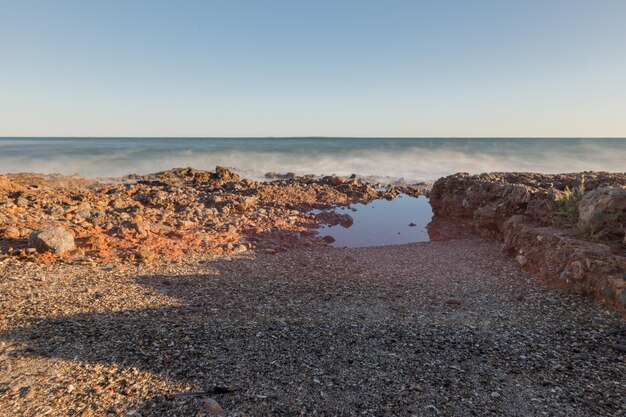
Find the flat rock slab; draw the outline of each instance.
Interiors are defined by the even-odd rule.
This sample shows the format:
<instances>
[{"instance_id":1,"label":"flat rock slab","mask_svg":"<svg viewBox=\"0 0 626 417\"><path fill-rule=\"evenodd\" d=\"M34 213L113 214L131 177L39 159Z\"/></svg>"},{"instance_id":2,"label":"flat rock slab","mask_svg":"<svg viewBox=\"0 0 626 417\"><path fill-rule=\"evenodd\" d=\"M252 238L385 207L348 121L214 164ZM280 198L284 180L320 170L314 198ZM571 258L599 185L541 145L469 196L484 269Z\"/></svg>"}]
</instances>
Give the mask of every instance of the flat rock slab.
<instances>
[{"instance_id":1,"label":"flat rock slab","mask_svg":"<svg viewBox=\"0 0 626 417\"><path fill-rule=\"evenodd\" d=\"M0 293L13 293L12 299L0 298L2 354L0 358L0 415L62 414L88 412L149 416L202 414L206 399L192 396L171 400L166 393L208 391L217 386L228 386L230 392L210 395L229 415L383 415L614 416L626 413L624 401L626 367L623 352L612 346L624 344L624 321L586 299L540 286L495 244L472 238L466 239L374 248L297 250L274 255L247 253L228 259L128 270L106 270L67 265L40 267L33 265L10 266L0 271ZM43 276L47 286L32 293ZM31 392L28 402L19 393Z\"/></svg>"}]
</instances>

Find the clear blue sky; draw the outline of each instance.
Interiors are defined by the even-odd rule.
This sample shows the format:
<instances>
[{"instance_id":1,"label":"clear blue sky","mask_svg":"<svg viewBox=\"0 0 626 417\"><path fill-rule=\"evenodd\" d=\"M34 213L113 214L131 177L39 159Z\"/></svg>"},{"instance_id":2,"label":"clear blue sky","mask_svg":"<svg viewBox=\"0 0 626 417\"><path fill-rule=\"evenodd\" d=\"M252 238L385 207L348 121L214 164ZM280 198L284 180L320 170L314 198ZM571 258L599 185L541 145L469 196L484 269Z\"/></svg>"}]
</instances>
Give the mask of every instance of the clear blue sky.
<instances>
[{"instance_id":1,"label":"clear blue sky","mask_svg":"<svg viewBox=\"0 0 626 417\"><path fill-rule=\"evenodd\" d=\"M626 136L626 0L545 0L321 1L247 1L31 0L0 1L0 136L20 135L89 136L316 136Z\"/></svg>"}]
</instances>

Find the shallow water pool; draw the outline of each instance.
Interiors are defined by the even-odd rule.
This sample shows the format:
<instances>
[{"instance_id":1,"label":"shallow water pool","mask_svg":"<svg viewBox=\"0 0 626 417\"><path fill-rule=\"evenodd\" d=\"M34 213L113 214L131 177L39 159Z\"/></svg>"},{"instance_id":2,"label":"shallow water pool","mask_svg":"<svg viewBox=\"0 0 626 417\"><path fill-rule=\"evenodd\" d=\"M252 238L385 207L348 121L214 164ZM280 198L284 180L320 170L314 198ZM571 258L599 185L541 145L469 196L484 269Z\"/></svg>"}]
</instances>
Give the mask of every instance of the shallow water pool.
<instances>
[{"instance_id":1,"label":"shallow water pool","mask_svg":"<svg viewBox=\"0 0 626 417\"><path fill-rule=\"evenodd\" d=\"M431 222L433 213L427 197L421 196L416 198L405 195L401 195L393 200L376 200L367 204L354 204L348 207L335 208L333 212L339 214L349 214L353 220L352 225L347 226L337 225L329 226L325 225L320 228L320 236L330 236L335 240L329 245L335 247L348 247L352 248L361 247L391 245L430 241L426 226Z\"/></svg>"}]
</instances>

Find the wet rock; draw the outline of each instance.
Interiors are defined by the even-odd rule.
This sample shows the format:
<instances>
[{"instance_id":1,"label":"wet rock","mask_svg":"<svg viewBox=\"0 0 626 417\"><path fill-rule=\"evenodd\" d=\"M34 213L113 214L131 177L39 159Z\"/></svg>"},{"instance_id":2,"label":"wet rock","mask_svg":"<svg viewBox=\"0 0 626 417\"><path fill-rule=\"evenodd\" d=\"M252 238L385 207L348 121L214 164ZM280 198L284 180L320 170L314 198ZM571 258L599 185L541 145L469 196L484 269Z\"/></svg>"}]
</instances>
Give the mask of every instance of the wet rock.
<instances>
[{"instance_id":1,"label":"wet rock","mask_svg":"<svg viewBox=\"0 0 626 417\"><path fill-rule=\"evenodd\" d=\"M327 244L333 244L331 243L335 242L335 238L331 237L333 236L322 236L322 241Z\"/></svg>"},{"instance_id":2,"label":"wet rock","mask_svg":"<svg viewBox=\"0 0 626 417\"><path fill-rule=\"evenodd\" d=\"M353 217L348 214L341 214L330 212L324 212L316 215L316 217L319 221L331 226L340 225L345 228L349 228L353 225L354 221Z\"/></svg>"},{"instance_id":3,"label":"wet rock","mask_svg":"<svg viewBox=\"0 0 626 417\"><path fill-rule=\"evenodd\" d=\"M50 227L45 229L32 232L29 236L28 241L28 245L35 248L40 252L50 252L58 254L62 254L74 249L74 238L64 227Z\"/></svg>"}]
</instances>

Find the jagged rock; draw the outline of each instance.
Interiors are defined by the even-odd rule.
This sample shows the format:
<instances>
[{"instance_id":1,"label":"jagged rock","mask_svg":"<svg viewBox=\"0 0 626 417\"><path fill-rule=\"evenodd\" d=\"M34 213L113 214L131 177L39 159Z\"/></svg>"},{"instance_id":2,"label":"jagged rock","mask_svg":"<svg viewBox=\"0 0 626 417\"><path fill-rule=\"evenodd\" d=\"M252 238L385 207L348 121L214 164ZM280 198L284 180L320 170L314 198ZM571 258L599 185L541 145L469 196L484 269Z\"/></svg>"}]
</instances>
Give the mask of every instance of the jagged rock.
<instances>
[{"instance_id":1,"label":"jagged rock","mask_svg":"<svg viewBox=\"0 0 626 417\"><path fill-rule=\"evenodd\" d=\"M584 172L586 173L550 175L525 173L495 173L470 176L463 173L439 179L433 186L429 197L435 215L433 222L455 218L468 221L479 234L505 242L505 252L513 256L522 267L551 283L588 296L619 311L626 316L626 256L614 247L624 242L626 199L626 174ZM591 242L601 235L605 243ZM581 196L579 190L584 188L585 193ZM563 223L564 216L571 222Z\"/></svg>"},{"instance_id":2,"label":"jagged rock","mask_svg":"<svg viewBox=\"0 0 626 417\"><path fill-rule=\"evenodd\" d=\"M579 228L586 231L590 234L607 237L613 236L618 238L624 235L626 228L626 189L622 188L600 188L586 193L579 203Z\"/></svg>"},{"instance_id":3,"label":"jagged rock","mask_svg":"<svg viewBox=\"0 0 626 417\"><path fill-rule=\"evenodd\" d=\"M504 247L515 248L518 254L516 259L523 267L545 281L559 287L564 287L575 293L586 295L605 305L609 305L626 316L626 258L613 253L608 245L585 241L578 238L574 231L557 228L553 226L544 226L526 216L517 215L510 218L504 225Z\"/></svg>"},{"instance_id":4,"label":"jagged rock","mask_svg":"<svg viewBox=\"0 0 626 417\"><path fill-rule=\"evenodd\" d=\"M433 185L430 195L430 202L435 215L458 218L471 218L477 231L486 237L502 239L503 223L513 215L526 215L547 224L554 224L558 208L556 203L566 189L575 189L583 182L587 191L608 187L626 187L626 175L598 172L585 172L572 174L494 173L475 175L460 173L439 179Z\"/></svg>"},{"instance_id":5,"label":"jagged rock","mask_svg":"<svg viewBox=\"0 0 626 417\"><path fill-rule=\"evenodd\" d=\"M64 227L50 227L45 229L32 232L29 236L28 241L28 245L35 248L40 252L52 252L58 254L62 254L74 249L74 238Z\"/></svg>"},{"instance_id":6,"label":"jagged rock","mask_svg":"<svg viewBox=\"0 0 626 417\"><path fill-rule=\"evenodd\" d=\"M227 182L237 182L241 180L240 176L239 175L224 167L220 166L216 166L215 173L216 173L216 177L221 180Z\"/></svg>"}]
</instances>

